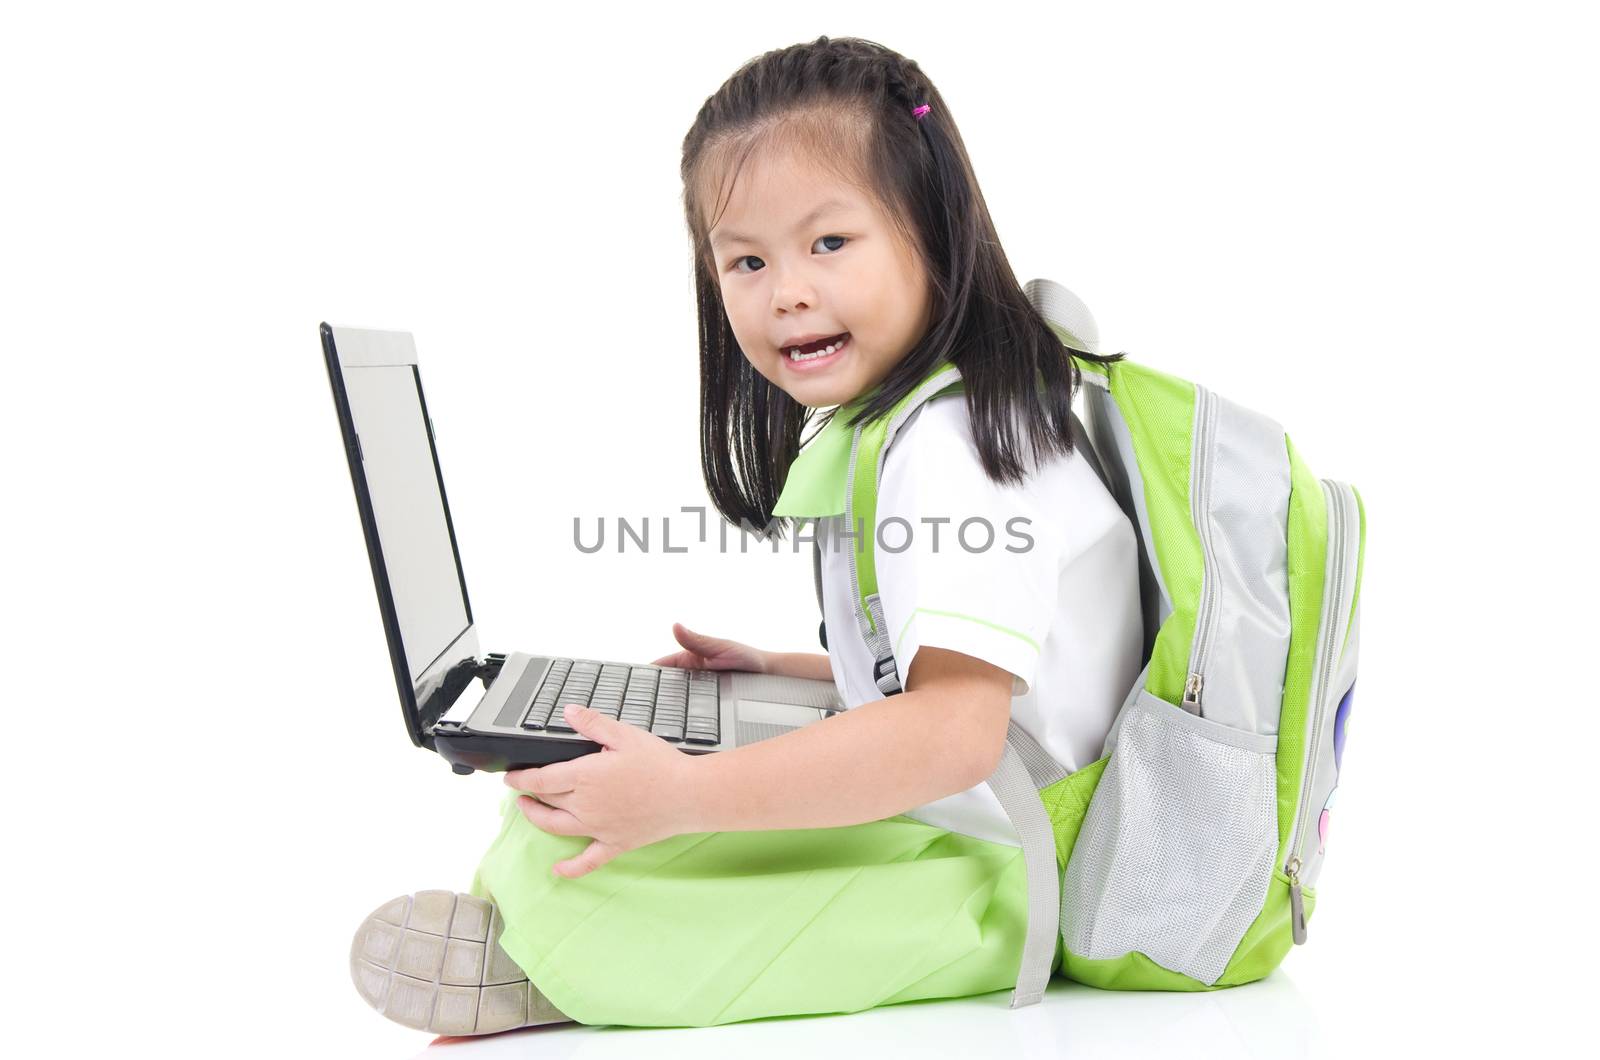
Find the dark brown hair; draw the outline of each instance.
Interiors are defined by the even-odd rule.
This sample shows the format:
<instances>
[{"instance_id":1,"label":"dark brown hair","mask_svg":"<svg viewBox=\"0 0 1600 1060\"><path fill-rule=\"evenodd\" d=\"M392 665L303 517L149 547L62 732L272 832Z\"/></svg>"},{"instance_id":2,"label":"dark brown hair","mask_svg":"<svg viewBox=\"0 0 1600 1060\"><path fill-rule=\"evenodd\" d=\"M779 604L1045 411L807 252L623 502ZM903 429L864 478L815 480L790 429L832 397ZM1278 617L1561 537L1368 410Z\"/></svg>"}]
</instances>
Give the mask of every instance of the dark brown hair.
<instances>
[{"instance_id":1,"label":"dark brown hair","mask_svg":"<svg viewBox=\"0 0 1600 1060\"><path fill-rule=\"evenodd\" d=\"M813 412L759 374L742 353L725 311L709 235L727 204L716 202L756 151L797 151L871 195L927 270L932 303L929 329L886 376L849 425L885 414L942 360L960 368L973 434L985 472L996 482L1022 482L1029 448L1041 461L1049 452L1072 452L1069 412L1080 378L1070 353L1106 364L1122 358L1071 350L1034 309L1006 260L951 110L918 64L871 40L825 37L765 53L744 64L703 105L684 140L681 170L695 276L701 371L701 452L705 481L714 505L728 521L765 528ZM931 109L918 120L912 110L924 103Z\"/></svg>"}]
</instances>

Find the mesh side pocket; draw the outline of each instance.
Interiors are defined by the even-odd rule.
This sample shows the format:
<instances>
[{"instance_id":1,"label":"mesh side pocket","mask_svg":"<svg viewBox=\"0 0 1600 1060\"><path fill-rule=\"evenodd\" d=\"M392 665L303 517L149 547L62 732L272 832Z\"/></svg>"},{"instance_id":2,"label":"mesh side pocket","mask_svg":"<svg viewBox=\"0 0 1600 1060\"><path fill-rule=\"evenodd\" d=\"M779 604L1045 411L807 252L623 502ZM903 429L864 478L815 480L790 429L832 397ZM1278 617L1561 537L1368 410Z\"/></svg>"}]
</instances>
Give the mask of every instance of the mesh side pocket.
<instances>
[{"instance_id":1,"label":"mesh side pocket","mask_svg":"<svg viewBox=\"0 0 1600 1060\"><path fill-rule=\"evenodd\" d=\"M1137 950L1161 966L1211 985L1221 976L1243 936L1264 905L1276 851L1275 736L1241 731L1195 716L1142 690L1123 716L1113 749L1065 871L1060 925L1067 950L1086 959L1112 959Z\"/></svg>"}]
</instances>

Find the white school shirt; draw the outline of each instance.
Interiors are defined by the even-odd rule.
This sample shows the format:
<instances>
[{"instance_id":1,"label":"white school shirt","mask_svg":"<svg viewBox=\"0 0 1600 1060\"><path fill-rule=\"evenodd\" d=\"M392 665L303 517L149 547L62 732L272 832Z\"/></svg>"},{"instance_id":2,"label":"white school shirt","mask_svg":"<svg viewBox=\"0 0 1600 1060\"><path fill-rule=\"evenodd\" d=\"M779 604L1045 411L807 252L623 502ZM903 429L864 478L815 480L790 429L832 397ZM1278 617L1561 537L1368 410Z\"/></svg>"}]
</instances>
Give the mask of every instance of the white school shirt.
<instances>
[{"instance_id":1,"label":"white school shirt","mask_svg":"<svg viewBox=\"0 0 1600 1060\"><path fill-rule=\"evenodd\" d=\"M903 423L886 456L876 512L882 538L875 548L878 589L902 689L922 645L944 648L984 660L1013 674L1012 718L1071 772L1097 761L1118 709L1141 672L1142 634L1135 530L1081 453L1051 454L1019 487L990 481L979 459L964 395L958 391L928 400ZM874 680L874 663L853 615L849 541L823 537L821 576L829 659L839 694L848 708L883 697ZM997 843L1022 846L1017 834L986 781L908 811L905 815L931 825ZM830 530L844 527L842 513L825 520Z\"/></svg>"}]
</instances>

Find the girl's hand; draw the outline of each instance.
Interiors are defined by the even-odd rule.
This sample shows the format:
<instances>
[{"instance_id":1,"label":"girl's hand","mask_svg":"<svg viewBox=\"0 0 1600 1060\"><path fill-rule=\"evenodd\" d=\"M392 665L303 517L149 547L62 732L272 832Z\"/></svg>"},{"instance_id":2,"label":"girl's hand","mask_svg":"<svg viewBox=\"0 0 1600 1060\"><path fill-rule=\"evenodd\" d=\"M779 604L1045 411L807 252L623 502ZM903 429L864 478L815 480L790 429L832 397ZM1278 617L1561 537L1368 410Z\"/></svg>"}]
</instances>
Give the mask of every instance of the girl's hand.
<instances>
[{"instance_id":1,"label":"girl's hand","mask_svg":"<svg viewBox=\"0 0 1600 1060\"><path fill-rule=\"evenodd\" d=\"M769 652L731 640L713 637L694 632L679 623L674 623L672 628L675 637L685 650L655 660L651 665L695 669L722 670L738 670L754 672L767 672Z\"/></svg>"},{"instance_id":2,"label":"girl's hand","mask_svg":"<svg viewBox=\"0 0 1600 1060\"><path fill-rule=\"evenodd\" d=\"M549 834L593 837L594 841L576 858L554 864L553 872L571 879L584 875L626 851L693 830L690 790L692 758L651 733L576 704L564 706L564 715L577 733L603 746L601 751L566 761L504 773L505 784L528 794L517 798L518 808L534 826Z\"/></svg>"}]
</instances>

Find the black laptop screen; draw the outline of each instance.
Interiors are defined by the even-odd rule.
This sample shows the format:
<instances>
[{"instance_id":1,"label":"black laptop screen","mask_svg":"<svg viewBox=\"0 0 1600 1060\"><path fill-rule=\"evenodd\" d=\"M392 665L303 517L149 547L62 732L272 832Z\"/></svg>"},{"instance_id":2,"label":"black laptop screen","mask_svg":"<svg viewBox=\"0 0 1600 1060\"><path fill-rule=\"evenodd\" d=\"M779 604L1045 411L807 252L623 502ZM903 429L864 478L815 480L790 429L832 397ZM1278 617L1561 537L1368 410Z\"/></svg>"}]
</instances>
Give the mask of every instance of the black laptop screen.
<instances>
[{"instance_id":1,"label":"black laptop screen","mask_svg":"<svg viewBox=\"0 0 1600 1060\"><path fill-rule=\"evenodd\" d=\"M415 683L432 662L461 635L470 621L433 445L425 414L418 376L413 365L356 366L345 363L342 372L383 557L411 680Z\"/></svg>"}]
</instances>

